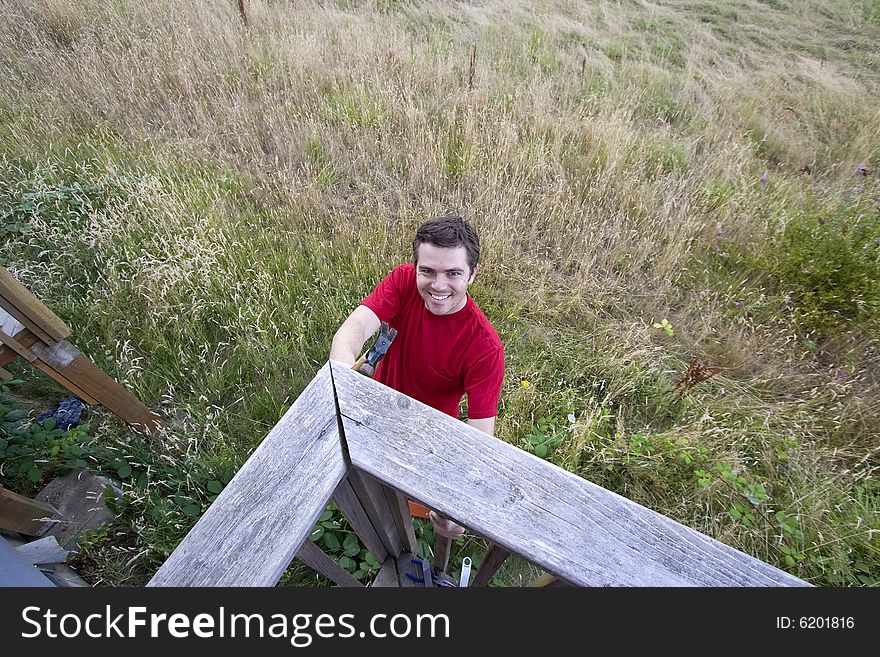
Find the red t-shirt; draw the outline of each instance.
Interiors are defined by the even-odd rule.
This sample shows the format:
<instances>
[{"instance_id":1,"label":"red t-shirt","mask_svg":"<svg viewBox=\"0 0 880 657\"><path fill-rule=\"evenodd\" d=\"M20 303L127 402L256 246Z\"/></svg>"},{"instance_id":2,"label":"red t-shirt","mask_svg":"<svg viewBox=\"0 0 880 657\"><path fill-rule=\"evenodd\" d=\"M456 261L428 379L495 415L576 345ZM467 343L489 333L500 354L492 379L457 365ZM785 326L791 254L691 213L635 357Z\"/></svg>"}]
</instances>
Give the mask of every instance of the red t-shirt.
<instances>
[{"instance_id":1,"label":"red t-shirt","mask_svg":"<svg viewBox=\"0 0 880 657\"><path fill-rule=\"evenodd\" d=\"M468 419L496 417L504 371L503 346L494 328L469 295L465 307L450 315L435 315L427 310L416 286L416 272L413 264L403 264L394 269L362 303L373 311L381 321L388 322L398 333L384 358L379 362L375 375L376 380L456 418L459 414L459 404L463 394L468 394Z\"/></svg>"}]
</instances>

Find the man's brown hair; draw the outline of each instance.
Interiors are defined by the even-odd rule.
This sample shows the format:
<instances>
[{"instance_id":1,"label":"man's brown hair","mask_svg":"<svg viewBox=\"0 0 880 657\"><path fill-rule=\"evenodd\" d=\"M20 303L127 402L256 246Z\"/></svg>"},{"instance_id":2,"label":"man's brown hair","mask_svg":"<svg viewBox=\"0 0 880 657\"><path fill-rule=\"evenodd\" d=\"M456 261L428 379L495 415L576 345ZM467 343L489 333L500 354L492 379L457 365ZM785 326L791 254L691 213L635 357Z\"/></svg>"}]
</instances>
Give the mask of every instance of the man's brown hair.
<instances>
[{"instance_id":1,"label":"man's brown hair","mask_svg":"<svg viewBox=\"0 0 880 657\"><path fill-rule=\"evenodd\" d=\"M430 219L421 225L417 231L413 244L413 262L417 264L419 247L423 242L442 248L454 248L462 246L465 248L471 273L473 273L479 261L480 248L479 239L473 227L461 217L456 215L447 215Z\"/></svg>"}]
</instances>

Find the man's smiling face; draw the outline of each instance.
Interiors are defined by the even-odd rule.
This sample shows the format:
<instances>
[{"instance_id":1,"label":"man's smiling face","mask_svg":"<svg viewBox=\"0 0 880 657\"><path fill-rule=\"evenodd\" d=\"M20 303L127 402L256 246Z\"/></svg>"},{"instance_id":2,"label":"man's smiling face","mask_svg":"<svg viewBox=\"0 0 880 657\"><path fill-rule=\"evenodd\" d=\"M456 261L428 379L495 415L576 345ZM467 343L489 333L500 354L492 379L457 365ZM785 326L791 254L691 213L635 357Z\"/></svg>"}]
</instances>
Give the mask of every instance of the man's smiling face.
<instances>
[{"instance_id":1,"label":"man's smiling face","mask_svg":"<svg viewBox=\"0 0 880 657\"><path fill-rule=\"evenodd\" d=\"M467 287L474 279L476 271L471 272L467 259L466 247L445 248L426 243L419 244L418 260L415 264L417 277L416 282L419 293L423 300L428 311L436 315L448 315L456 312L465 306L467 299Z\"/></svg>"}]
</instances>

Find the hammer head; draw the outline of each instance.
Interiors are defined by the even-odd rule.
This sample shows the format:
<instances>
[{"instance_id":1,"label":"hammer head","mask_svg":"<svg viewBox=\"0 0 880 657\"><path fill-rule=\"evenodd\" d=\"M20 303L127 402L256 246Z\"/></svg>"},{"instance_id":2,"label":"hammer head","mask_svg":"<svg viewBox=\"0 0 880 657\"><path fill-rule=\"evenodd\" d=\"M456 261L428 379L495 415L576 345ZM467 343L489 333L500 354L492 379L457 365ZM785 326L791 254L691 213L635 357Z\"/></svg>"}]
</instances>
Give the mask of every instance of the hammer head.
<instances>
[{"instance_id":1,"label":"hammer head","mask_svg":"<svg viewBox=\"0 0 880 657\"><path fill-rule=\"evenodd\" d=\"M363 362L355 368L363 374L372 377L379 362L386 354L397 334L397 330L390 327L387 323L382 322L380 328L379 334L371 347L363 359Z\"/></svg>"}]
</instances>

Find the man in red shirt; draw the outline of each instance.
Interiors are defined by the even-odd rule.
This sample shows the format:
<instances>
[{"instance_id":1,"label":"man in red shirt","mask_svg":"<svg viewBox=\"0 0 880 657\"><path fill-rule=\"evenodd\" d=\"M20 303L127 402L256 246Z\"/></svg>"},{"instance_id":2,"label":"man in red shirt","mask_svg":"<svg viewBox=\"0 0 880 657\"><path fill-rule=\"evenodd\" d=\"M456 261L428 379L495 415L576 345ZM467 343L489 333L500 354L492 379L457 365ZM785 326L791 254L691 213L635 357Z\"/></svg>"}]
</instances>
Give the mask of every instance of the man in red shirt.
<instances>
[{"instance_id":1,"label":"man in red shirt","mask_svg":"<svg viewBox=\"0 0 880 657\"><path fill-rule=\"evenodd\" d=\"M365 343L379 328L382 321L389 323L398 333L387 354L377 367L375 378L382 383L454 417L459 418L459 402L467 394L467 423L493 436L504 369L503 346L495 330L466 291L478 273L479 237L469 223L456 215L430 219L418 229L413 244L413 264L403 264L394 269L349 316L334 335L329 358L351 365L355 363ZM463 528L432 513L431 519L437 532L446 535L461 535Z\"/></svg>"}]
</instances>

